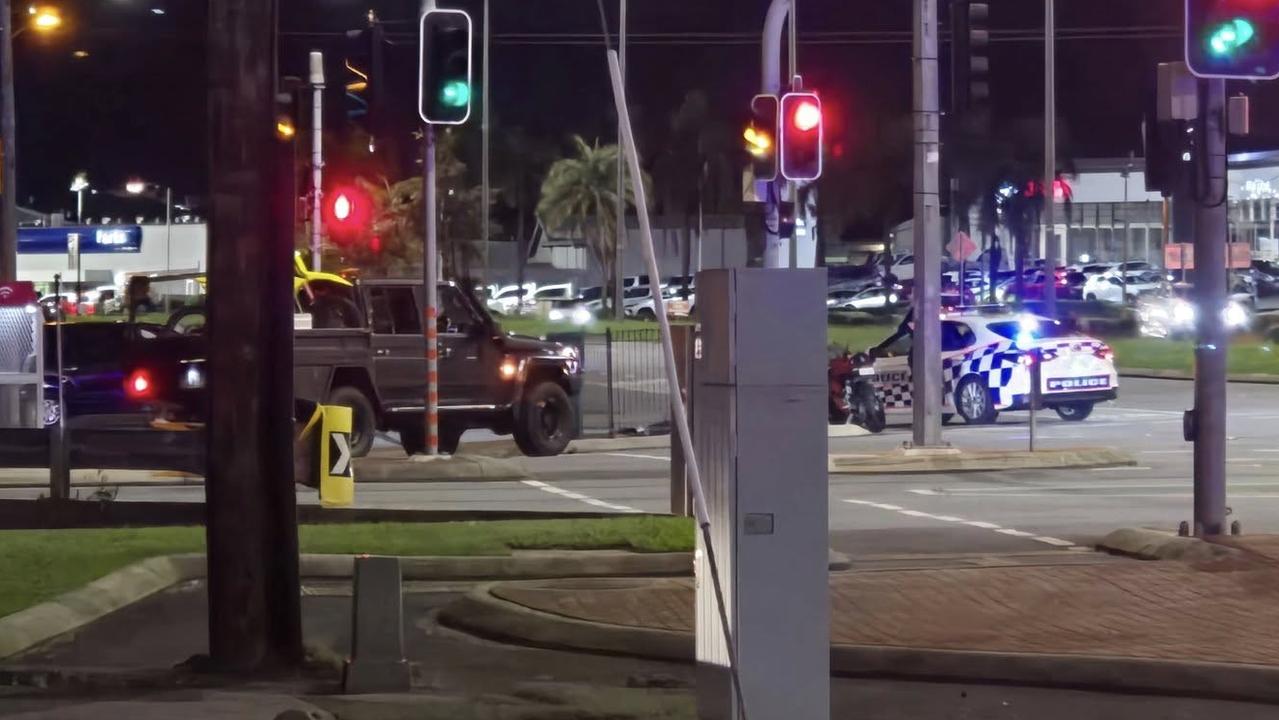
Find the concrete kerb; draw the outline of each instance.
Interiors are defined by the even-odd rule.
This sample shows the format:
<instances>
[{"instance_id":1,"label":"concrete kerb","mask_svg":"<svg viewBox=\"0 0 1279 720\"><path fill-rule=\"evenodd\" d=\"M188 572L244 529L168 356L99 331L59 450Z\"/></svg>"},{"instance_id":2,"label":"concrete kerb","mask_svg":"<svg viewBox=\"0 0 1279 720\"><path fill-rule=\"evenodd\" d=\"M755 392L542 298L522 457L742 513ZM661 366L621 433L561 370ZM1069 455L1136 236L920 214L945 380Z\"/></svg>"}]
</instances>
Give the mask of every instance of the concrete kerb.
<instances>
[{"instance_id":1,"label":"concrete kerb","mask_svg":"<svg viewBox=\"0 0 1279 720\"><path fill-rule=\"evenodd\" d=\"M883 453L845 454L833 454L829 456L828 471L833 474L913 474L1041 469L1075 469L1129 466L1137 464L1130 454L1113 448L1095 447L1040 450L1034 452L1018 450L974 450L916 451L901 449Z\"/></svg>"},{"instance_id":2,"label":"concrete kerb","mask_svg":"<svg viewBox=\"0 0 1279 720\"><path fill-rule=\"evenodd\" d=\"M1267 703L1279 702L1279 667L1239 664L1189 662L1133 657L986 652L878 646L833 645L831 649L831 674L843 677L873 677L915 680L1004 683L1051 687L1188 696L1201 696ZM484 637L556 649L593 652L676 662L693 662L696 646L692 633L590 622L535 610L494 596L491 582L441 610L439 620L447 626Z\"/></svg>"},{"instance_id":3,"label":"concrete kerb","mask_svg":"<svg viewBox=\"0 0 1279 720\"><path fill-rule=\"evenodd\" d=\"M54 599L0 618L0 659L10 657L63 634L78 629L109 614L180 583L206 578L207 568L204 554L158 556L134 563ZM404 580L544 579L567 577L645 577L686 576L692 573L693 553L631 553L623 551L522 552L509 556L451 557L407 557L401 562ZM307 579L351 578L354 566L353 555L301 555L300 574Z\"/></svg>"},{"instance_id":4,"label":"concrete kerb","mask_svg":"<svg viewBox=\"0 0 1279 720\"><path fill-rule=\"evenodd\" d=\"M1209 562L1243 555L1238 549L1205 541L1194 537L1182 537L1169 532L1143 528L1122 528L1107 534L1097 545L1097 549L1145 560L1178 560L1188 562Z\"/></svg>"},{"instance_id":5,"label":"concrete kerb","mask_svg":"<svg viewBox=\"0 0 1279 720\"><path fill-rule=\"evenodd\" d=\"M499 480L523 480L529 477L520 464L513 460L480 455L461 454L449 457L443 457L426 462L416 462L404 457L394 458L369 457L356 462L355 471L357 485L363 483L422 482L427 481L440 482L476 480L490 481Z\"/></svg>"}]
</instances>

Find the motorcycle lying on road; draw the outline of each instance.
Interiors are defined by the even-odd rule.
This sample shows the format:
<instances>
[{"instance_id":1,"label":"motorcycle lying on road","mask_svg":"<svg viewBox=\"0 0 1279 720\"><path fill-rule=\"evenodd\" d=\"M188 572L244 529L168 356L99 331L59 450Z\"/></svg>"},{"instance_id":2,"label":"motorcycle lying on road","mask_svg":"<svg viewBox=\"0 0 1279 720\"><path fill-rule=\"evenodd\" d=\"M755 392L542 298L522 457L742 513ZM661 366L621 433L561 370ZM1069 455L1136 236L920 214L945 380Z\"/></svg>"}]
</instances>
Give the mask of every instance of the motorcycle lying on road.
<instances>
[{"instance_id":1,"label":"motorcycle lying on road","mask_svg":"<svg viewBox=\"0 0 1279 720\"><path fill-rule=\"evenodd\" d=\"M829 423L834 424L851 424L860 426L873 433L881 433L886 425L885 411L882 401L876 392L872 381L875 374L873 357L866 353L851 353L846 351L830 359L828 367L829 399Z\"/></svg>"}]
</instances>

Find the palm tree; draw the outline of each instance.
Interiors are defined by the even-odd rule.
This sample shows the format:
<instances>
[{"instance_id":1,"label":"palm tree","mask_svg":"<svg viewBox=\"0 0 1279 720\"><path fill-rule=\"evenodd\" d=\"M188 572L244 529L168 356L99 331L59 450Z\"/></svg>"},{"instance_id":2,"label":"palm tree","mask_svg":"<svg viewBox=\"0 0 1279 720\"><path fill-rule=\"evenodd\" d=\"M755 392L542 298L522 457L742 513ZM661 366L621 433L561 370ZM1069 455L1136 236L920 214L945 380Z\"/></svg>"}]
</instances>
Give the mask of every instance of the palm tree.
<instances>
[{"instance_id":1,"label":"palm tree","mask_svg":"<svg viewBox=\"0 0 1279 720\"><path fill-rule=\"evenodd\" d=\"M607 289L611 287L616 256L616 211L618 200L615 186L620 152L616 145L588 144L581 136L575 135L571 137L576 155L557 160L550 168L542 185L537 214L547 231L573 233L581 237L601 271L602 285ZM623 192L626 204L634 204L633 192L628 184ZM649 181L646 175L643 179L647 187ZM604 297L613 297L607 291ZM619 314L622 308L614 308Z\"/></svg>"},{"instance_id":2,"label":"palm tree","mask_svg":"<svg viewBox=\"0 0 1279 720\"><path fill-rule=\"evenodd\" d=\"M660 180L661 192L660 202L664 213L678 215L683 224L682 259L682 276L691 275L691 242L695 216L700 233L700 219L707 208L714 212L724 212L732 200L735 180L730 156L731 134L726 127L712 116L709 101L702 90L692 90L686 94L681 105L670 117L668 135L662 140L666 150L655 160L654 171Z\"/></svg>"}]
</instances>

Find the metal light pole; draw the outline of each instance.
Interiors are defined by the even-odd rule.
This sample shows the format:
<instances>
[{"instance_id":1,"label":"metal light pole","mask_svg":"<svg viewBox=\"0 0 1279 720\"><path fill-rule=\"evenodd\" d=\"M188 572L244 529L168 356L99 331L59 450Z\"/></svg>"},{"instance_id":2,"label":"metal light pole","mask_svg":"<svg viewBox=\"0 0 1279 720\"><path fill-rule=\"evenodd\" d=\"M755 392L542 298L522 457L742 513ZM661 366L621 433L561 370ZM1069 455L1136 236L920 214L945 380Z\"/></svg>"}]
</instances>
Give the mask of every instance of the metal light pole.
<instances>
[{"instance_id":1,"label":"metal light pole","mask_svg":"<svg viewBox=\"0 0 1279 720\"><path fill-rule=\"evenodd\" d=\"M781 37L783 28L792 10L792 0L772 0L766 14L762 37L761 80L761 94L780 95L782 91L781 74ZM786 267L790 255L783 239L779 236L780 222L779 204L786 181L779 179L766 184L764 221L765 219L765 232L764 266L770 268Z\"/></svg>"},{"instance_id":2,"label":"metal light pole","mask_svg":"<svg viewBox=\"0 0 1279 720\"><path fill-rule=\"evenodd\" d=\"M322 204L323 198L322 183L324 162L323 157L323 95L325 84L323 53L314 50L309 55L310 69L310 83L312 87L312 160L311 255L311 269L317 272L321 270L322 262Z\"/></svg>"},{"instance_id":3,"label":"metal light pole","mask_svg":"<svg viewBox=\"0 0 1279 720\"><path fill-rule=\"evenodd\" d=\"M1228 230L1228 205L1225 106L1225 80L1213 79L1201 82L1201 114L1203 121L1202 155L1195 172L1206 174L1206 182L1190 184L1202 188L1207 197L1195 197L1194 247L1195 273L1194 290L1197 302L1197 332L1193 422L1194 454L1194 531L1197 536L1222 535L1226 530L1226 497L1227 337L1224 326L1224 315L1227 304L1226 269L1226 245Z\"/></svg>"},{"instance_id":4,"label":"metal light pole","mask_svg":"<svg viewBox=\"0 0 1279 720\"><path fill-rule=\"evenodd\" d=\"M915 323L911 370L912 374L913 442L917 447L941 446L941 417L942 381L940 329L940 281L941 241L939 178L940 144L940 117L939 106L937 0L916 0L914 11L914 106L915 128L914 207L914 241L915 275L914 310Z\"/></svg>"},{"instance_id":5,"label":"metal light pole","mask_svg":"<svg viewBox=\"0 0 1279 720\"><path fill-rule=\"evenodd\" d=\"M1055 48L1055 0L1045 0L1045 107L1044 174L1043 189L1044 203L1043 218L1045 238L1044 254L1045 258L1043 299L1045 314L1049 317L1056 317L1056 269L1059 255L1055 231L1056 173Z\"/></svg>"},{"instance_id":6,"label":"metal light pole","mask_svg":"<svg viewBox=\"0 0 1279 720\"><path fill-rule=\"evenodd\" d=\"M481 236L483 243L483 270L482 281L487 282L489 277L490 249L490 142L489 74L490 60L490 0L483 0L482 52L482 106L481 110L482 192L483 213L481 217Z\"/></svg>"},{"instance_id":7,"label":"metal light pole","mask_svg":"<svg viewBox=\"0 0 1279 720\"><path fill-rule=\"evenodd\" d=\"M1122 246L1122 252L1121 263L1126 263L1130 257L1130 221L1131 209L1129 205L1129 181L1134 162L1134 153L1130 151L1128 161L1123 173L1124 185L1124 236ZM1128 295L1127 280L1127 273L1121 269L1125 266L1121 265L1120 279L1123 298L1127 299Z\"/></svg>"},{"instance_id":8,"label":"metal light pole","mask_svg":"<svg viewBox=\"0 0 1279 720\"><path fill-rule=\"evenodd\" d=\"M616 235L614 257L614 317L620 321L624 316L624 293L623 289L624 275L624 251L626 236L625 165L621 157L625 153L624 142L624 129L619 117L617 137L619 152L616 183L617 207ZM619 29L618 52L620 73L624 92L626 79L627 33L627 0L619 0ZM650 278L650 286L660 286L660 278Z\"/></svg>"}]
</instances>

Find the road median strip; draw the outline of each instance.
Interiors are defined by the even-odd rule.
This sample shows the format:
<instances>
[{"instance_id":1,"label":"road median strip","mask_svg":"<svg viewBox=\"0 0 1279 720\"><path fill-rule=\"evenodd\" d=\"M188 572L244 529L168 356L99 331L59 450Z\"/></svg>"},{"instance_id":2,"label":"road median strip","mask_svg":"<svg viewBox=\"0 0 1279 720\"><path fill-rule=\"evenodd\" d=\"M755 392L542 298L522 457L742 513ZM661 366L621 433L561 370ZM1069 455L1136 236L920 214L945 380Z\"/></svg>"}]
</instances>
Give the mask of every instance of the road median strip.
<instances>
[{"instance_id":1,"label":"road median strip","mask_svg":"<svg viewBox=\"0 0 1279 720\"><path fill-rule=\"evenodd\" d=\"M1042 469L1118 467L1136 465L1135 459L1127 453L1113 448L1098 447L1094 448L1066 448L1034 451L1008 450L913 449L905 448L880 453L830 454L828 461L828 471L833 474L914 474Z\"/></svg>"}]
</instances>

